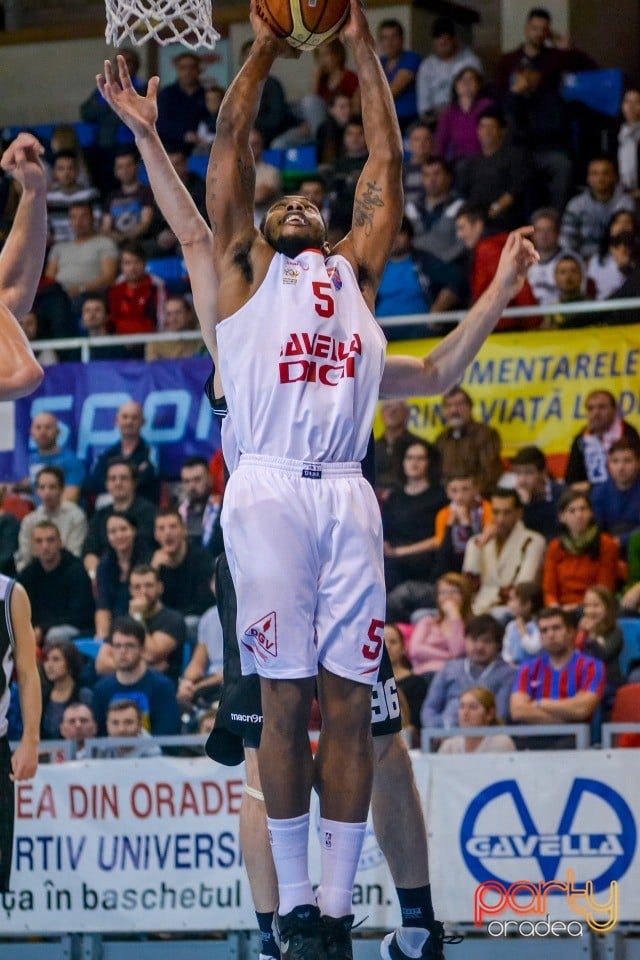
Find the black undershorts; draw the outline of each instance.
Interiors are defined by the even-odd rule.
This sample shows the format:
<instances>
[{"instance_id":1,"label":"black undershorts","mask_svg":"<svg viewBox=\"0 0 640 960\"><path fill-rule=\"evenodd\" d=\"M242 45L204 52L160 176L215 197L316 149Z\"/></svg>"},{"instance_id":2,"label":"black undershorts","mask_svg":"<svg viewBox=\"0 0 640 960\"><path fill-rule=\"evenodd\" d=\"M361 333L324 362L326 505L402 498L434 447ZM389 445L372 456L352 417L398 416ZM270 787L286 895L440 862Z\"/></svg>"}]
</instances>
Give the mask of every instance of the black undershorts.
<instances>
[{"instance_id":1,"label":"black undershorts","mask_svg":"<svg viewBox=\"0 0 640 960\"><path fill-rule=\"evenodd\" d=\"M14 828L14 809L15 805L14 790L14 784L9 778L11 771L11 754L7 737L2 737L0 741L0 893L8 891L10 887Z\"/></svg>"}]
</instances>

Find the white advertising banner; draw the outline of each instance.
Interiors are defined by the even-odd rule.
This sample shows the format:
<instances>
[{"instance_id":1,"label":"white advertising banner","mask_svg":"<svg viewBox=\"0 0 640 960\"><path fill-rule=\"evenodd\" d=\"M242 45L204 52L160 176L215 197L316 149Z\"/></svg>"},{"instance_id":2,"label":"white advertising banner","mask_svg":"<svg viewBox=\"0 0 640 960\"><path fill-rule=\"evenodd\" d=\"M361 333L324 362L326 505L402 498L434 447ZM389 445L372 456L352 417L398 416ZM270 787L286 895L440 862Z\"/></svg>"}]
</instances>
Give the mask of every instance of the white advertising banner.
<instances>
[{"instance_id":1,"label":"white advertising banner","mask_svg":"<svg viewBox=\"0 0 640 960\"><path fill-rule=\"evenodd\" d=\"M591 928L608 932L616 921L640 920L640 861L637 845L640 816L640 750L625 749L610 751L558 751L428 757L431 773L428 797L431 873L438 916L444 920L476 923L486 928L488 923L508 919L535 921L545 919L587 922L592 917Z\"/></svg>"}]
</instances>

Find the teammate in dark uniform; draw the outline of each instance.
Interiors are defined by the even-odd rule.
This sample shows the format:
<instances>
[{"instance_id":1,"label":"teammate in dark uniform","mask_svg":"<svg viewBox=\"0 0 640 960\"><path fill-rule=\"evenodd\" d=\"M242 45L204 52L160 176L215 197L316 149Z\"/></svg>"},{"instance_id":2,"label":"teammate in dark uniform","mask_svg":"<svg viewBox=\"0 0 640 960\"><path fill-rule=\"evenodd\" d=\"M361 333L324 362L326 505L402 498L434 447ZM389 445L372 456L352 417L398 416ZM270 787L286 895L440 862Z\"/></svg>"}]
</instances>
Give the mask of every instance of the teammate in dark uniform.
<instances>
[{"instance_id":1,"label":"teammate in dark uniform","mask_svg":"<svg viewBox=\"0 0 640 960\"><path fill-rule=\"evenodd\" d=\"M31 611L28 597L23 587L10 578L0 575L0 893L9 890L14 826L14 783L34 776L37 768L41 707L41 685L36 665L34 632L31 623ZM12 757L7 736L10 686L15 664L17 674L24 735Z\"/></svg>"}]
</instances>

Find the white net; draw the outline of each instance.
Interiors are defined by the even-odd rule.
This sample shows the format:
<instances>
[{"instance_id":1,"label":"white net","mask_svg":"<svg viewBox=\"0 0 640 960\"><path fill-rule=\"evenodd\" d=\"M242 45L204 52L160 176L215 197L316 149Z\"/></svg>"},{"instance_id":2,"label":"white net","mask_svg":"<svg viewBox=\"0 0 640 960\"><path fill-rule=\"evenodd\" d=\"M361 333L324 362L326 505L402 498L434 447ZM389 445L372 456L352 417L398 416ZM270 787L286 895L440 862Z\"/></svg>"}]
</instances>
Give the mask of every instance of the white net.
<instances>
[{"instance_id":1,"label":"white net","mask_svg":"<svg viewBox=\"0 0 640 960\"><path fill-rule=\"evenodd\" d=\"M105 34L107 43L117 47L127 40L138 46L152 38L162 45L179 43L192 49L203 47L213 48L220 35L213 26L211 16L211 0L105 0L107 24Z\"/></svg>"}]
</instances>

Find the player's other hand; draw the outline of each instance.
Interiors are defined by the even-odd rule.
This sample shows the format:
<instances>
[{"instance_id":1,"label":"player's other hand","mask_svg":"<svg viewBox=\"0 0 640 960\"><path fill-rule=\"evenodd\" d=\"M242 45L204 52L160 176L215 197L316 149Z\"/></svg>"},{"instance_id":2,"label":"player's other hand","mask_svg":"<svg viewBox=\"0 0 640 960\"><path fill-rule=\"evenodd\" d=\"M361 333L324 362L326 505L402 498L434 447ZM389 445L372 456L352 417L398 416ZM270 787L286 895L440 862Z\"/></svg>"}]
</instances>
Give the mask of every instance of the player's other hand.
<instances>
[{"instance_id":1,"label":"player's other hand","mask_svg":"<svg viewBox=\"0 0 640 960\"><path fill-rule=\"evenodd\" d=\"M5 150L0 161L0 165L3 170L19 182L24 189L46 189L46 177L44 167L40 158L44 153L44 148L34 135L22 131L18 136Z\"/></svg>"},{"instance_id":2,"label":"player's other hand","mask_svg":"<svg viewBox=\"0 0 640 960\"><path fill-rule=\"evenodd\" d=\"M366 17L364 5L362 0L350 0L349 16L346 24L341 33L342 38L345 43L352 45L358 41L363 39L372 38L370 27Z\"/></svg>"},{"instance_id":3,"label":"player's other hand","mask_svg":"<svg viewBox=\"0 0 640 960\"><path fill-rule=\"evenodd\" d=\"M530 239L533 232L533 226L525 226L509 234L501 255L496 273L495 280L503 286L506 291L510 292L510 299L517 295L524 285L529 268L540 260L539 255Z\"/></svg>"},{"instance_id":4,"label":"player's other hand","mask_svg":"<svg viewBox=\"0 0 640 960\"><path fill-rule=\"evenodd\" d=\"M38 747L36 743L28 743L22 740L12 756L11 763L12 771L9 778L14 782L31 779L35 776L38 764Z\"/></svg>"},{"instance_id":5,"label":"player's other hand","mask_svg":"<svg viewBox=\"0 0 640 960\"><path fill-rule=\"evenodd\" d=\"M299 59L301 52L290 45L286 39L277 37L269 25L263 18L258 10L258 4L255 0L251 0L250 9L250 21L254 34L256 43L267 47L273 55L281 58L292 59Z\"/></svg>"},{"instance_id":6,"label":"player's other hand","mask_svg":"<svg viewBox=\"0 0 640 960\"><path fill-rule=\"evenodd\" d=\"M157 100L159 77L154 76L149 79L146 96L141 96L134 88L124 56L117 55L117 72L110 60L104 60L105 73L97 75L96 80L99 91L114 111L136 136L143 136L155 127L158 115Z\"/></svg>"}]
</instances>

